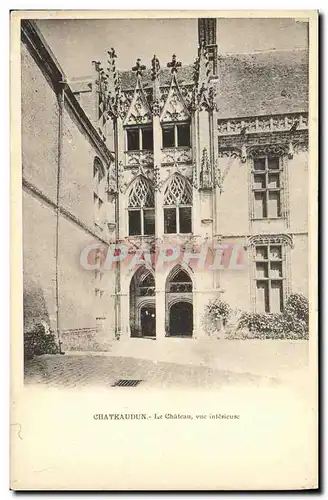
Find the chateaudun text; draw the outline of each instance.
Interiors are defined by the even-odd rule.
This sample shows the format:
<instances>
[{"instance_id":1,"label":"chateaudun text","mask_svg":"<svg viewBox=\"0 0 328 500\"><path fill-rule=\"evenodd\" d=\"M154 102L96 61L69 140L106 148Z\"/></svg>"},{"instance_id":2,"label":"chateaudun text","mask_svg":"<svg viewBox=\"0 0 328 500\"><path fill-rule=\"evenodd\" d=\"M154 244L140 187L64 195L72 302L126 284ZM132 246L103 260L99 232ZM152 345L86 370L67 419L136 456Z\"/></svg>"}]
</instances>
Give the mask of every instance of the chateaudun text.
<instances>
[{"instance_id":1,"label":"chateaudun text","mask_svg":"<svg viewBox=\"0 0 328 500\"><path fill-rule=\"evenodd\" d=\"M178 420L204 420L208 419L223 420L236 420L240 419L240 415L236 414L218 413L198 414L176 413L155 413L151 414L143 413L99 413L93 415L94 420L161 420L165 419Z\"/></svg>"}]
</instances>

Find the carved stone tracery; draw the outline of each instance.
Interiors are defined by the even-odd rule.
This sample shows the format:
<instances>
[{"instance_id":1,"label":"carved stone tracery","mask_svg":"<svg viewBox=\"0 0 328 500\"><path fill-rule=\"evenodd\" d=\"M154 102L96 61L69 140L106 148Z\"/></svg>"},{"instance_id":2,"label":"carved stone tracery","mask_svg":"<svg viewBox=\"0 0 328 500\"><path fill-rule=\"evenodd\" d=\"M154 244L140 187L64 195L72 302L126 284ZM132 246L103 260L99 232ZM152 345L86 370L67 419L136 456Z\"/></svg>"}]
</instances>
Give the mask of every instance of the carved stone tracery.
<instances>
[{"instance_id":1,"label":"carved stone tracery","mask_svg":"<svg viewBox=\"0 0 328 500\"><path fill-rule=\"evenodd\" d=\"M176 77L175 73L173 73L171 84L166 101L163 107L160 118L162 122L187 121L191 120L190 119L190 114L181 92Z\"/></svg>"},{"instance_id":2,"label":"carved stone tracery","mask_svg":"<svg viewBox=\"0 0 328 500\"><path fill-rule=\"evenodd\" d=\"M132 100L128 111L126 116L124 120L124 125L145 124L151 123L152 119L152 113L148 102L147 97L141 83L141 79L142 71L147 68L140 63L140 59L137 59L137 64L131 69L136 72L137 78L136 86Z\"/></svg>"},{"instance_id":3,"label":"carved stone tracery","mask_svg":"<svg viewBox=\"0 0 328 500\"><path fill-rule=\"evenodd\" d=\"M308 118L307 113L296 113L290 114L268 116L268 115L245 118L221 119L218 120L218 136L235 135L239 135L244 128L249 133L263 132L294 131L291 129L300 130L306 130L308 127Z\"/></svg>"},{"instance_id":4,"label":"carved stone tracery","mask_svg":"<svg viewBox=\"0 0 328 500\"><path fill-rule=\"evenodd\" d=\"M247 147L246 153L249 158L253 158L256 157L269 155L282 156L287 155L288 151L288 144L272 144L268 145L264 145L252 146L248 148Z\"/></svg>"},{"instance_id":5,"label":"carved stone tracery","mask_svg":"<svg viewBox=\"0 0 328 500\"><path fill-rule=\"evenodd\" d=\"M160 191L162 186L161 181L161 171L159 166L157 165L154 166L153 181L154 188L156 191Z\"/></svg>"},{"instance_id":6,"label":"carved stone tracery","mask_svg":"<svg viewBox=\"0 0 328 500\"><path fill-rule=\"evenodd\" d=\"M195 61L194 66L194 81L195 83L193 91L193 110L200 110L213 111L216 107L216 90L215 83L210 79L213 77L212 70L212 66L209 60L209 56L204 44L201 44L198 50L198 56Z\"/></svg>"},{"instance_id":7,"label":"carved stone tracery","mask_svg":"<svg viewBox=\"0 0 328 500\"><path fill-rule=\"evenodd\" d=\"M176 174L170 176L166 184L164 195L164 204L168 206L184 204L182 205L188 205L192 204L192 190L191 185L188 179L184 176L178 173L174 173Z\"/></svg>"},{"instance_id":8,"label":"carved stone tracery","mask_svg":"<svg viewBox=\"0 0 328 500\"><path fill-rule=\"evenodd\" d=\"M154 156L152 151L144 150L138 150L136 151L127 151L126 154L126 167L133 167L137 165L147 166L149 165L153 165L154 160Z\"/></svg>"},{"instance_id":9,"label":"carved stone tracery","mask_svg":"<svg viewBox=\"0 0 328 500\"><path fill-rule=\"evenodd\" d=\"M207 149L205 147L203 150L201 162L200 179L200 184L199 188L202 190L210 190L214 187L213 186L212 166L208 157Z\"/></svg>"},{"instance_id":10,"label":"carved stone tracery","mask_svg":"<svg viewBox=\"0 0 328 500\"><path fill-rule=\"evenodd\" d=\"M279 244L287 245L293 248L293 240L292 235L286 234L262 234L258 235L253 235L249 237L247 241L247 246L254 247L258 245Z\"/></svg>"},{"instance_id":11,"label":"carved stone tracery","mask_svg":"<svg viewBox=\"0 0 328 500\"><path fill-rule=\"evenodd\" d=\"M151 183L149 181L143 173L137 173L135 177L130 184L131 187L129 195L129 207L133 208L146 207L154 207L154 194Z\"/></svg>"},{"instance_id":12,"label":"carved stone tracery","mask_svg":"<svg viewBox=\"0 0 328 500\"><path fill-rule=\"evenodd\" d=\"M192 155L191 150L190 148L183 149L175 148L164 148L166 149L162 151L162 155L161 164L163 165L167 165L179 163L188 164L190 163L192 159Z\"/></svg>"}]
</instances>

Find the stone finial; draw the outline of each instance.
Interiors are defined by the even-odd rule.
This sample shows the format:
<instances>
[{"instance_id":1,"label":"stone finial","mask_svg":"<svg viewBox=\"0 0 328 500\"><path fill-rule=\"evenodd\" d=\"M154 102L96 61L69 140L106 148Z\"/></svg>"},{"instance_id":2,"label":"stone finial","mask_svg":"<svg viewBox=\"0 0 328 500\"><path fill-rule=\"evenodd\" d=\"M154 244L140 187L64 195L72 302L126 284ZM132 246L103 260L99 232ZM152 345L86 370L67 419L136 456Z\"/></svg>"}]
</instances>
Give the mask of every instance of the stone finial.
<instances>
[{"instance_id":1,"label":"stone finial","mask_svg":"<svg viewBox=\"0 0 328 500\"><path fill-rule=\"evenodd\" d=\"M136 62L136 65L132 67L132 71L134 71L135 72L137 76L141 76L143 71L146 70L146 66L141 64L141 60L139 57Z\"/></svg>"},{"instance_id":2,"label":"stone finial","mask_svg":"<svg viewBox=\"0 0 328 500\"><path fill-rule=\"evenodd\" d=\"M155 54L151 61L151 76L152 80L155 80L157 78L158 78L160 67L159 59L158 59Z\"/></svg>"},{"instance_id":3,"label":"stone finial","mask_svg":"<svg viewBox=\"0 0 328 500\"><path fill-rule=\"evenodd\" d=\"M177 61L176 54L173 54L172 57L172 61L167 63L167 67L170 68L172 73L176 73L177 72L177 68L182 66L182 63Z\"/></svg>"},{"instance_id":4,"label":"stone finial","mask_svg":"<svg viewBox=\"0 0 328 500\"><path fill-rule=\"evenodd\" d=\"M111 48L108 52L107 50L108 58L108 69L107 67L108 73L113 72L113 74L116 70L115 60L117 57L117 55L114 48Z\"/></svg>"},{"instance_id":5,"label":"stone finial","mask_svg":"<svg viewBox=\"0 0 328 500\"><path fill-rule=\"evenodd\" d=\"M92 63L94 67L94 69L98 72L100 72L102 70L101 66L101 62L99 61L97 61L93 60Z\"/></svg>"}]
</instances>

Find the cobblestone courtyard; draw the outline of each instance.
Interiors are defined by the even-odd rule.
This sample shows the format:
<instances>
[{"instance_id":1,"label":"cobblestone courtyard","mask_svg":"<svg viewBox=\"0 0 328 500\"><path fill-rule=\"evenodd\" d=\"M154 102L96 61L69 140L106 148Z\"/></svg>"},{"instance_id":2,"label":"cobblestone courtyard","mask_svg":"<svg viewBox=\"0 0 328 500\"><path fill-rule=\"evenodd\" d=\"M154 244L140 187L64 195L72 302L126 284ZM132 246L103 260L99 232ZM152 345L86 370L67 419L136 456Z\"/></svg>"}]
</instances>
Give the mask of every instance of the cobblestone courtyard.
<instances>
[{"instance_id":1,"label":"cobblestone courtyard","mask_svg":"<svg viewBox=\"0 0 328 500\"><path fill-rule=\"evenodd\" d=\"M205 387L212 388L219 387L224 384L253 383L261 383L263 377L246 374L238 374L224 370L216 370L204 367L183 365L123 357L115 357L92 354L88 355L43 355L27 362L25 368L25 384L45 384L56 387L70 387L95 386L110 387L120 379L135 380L142 380L138 387Z\"/></svg>"},{"instance_id":2,"label":"cobblestone courtyard","mask_svg":"<svg viewBox=\"0 0 328 500\"><path fill-rule=\"evenodd\" d=\"M306 342L257 341L235 342L228 341L208 342L186 341L182 339L160 343L149 341L118 342L113 344L109 352L67 352L63 355L45 355L36 357L25 364L25 384L44 384L57 387L81 387L85 386L112 387L119 379L141 381L137 387L181 387L216 388L224 385L253 384L258 385L263 383L276 384L287 378L293 377L298 380L306 373L308 352Z\"/></svg>"}]
</instances>

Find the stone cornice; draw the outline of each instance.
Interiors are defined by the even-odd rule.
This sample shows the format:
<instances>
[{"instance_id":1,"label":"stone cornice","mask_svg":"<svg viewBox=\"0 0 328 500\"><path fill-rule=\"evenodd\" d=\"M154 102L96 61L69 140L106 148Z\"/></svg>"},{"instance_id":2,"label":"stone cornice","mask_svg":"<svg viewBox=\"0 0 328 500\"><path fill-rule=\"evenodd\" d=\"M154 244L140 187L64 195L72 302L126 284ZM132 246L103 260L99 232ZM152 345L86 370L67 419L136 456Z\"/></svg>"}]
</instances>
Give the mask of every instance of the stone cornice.
<instances>
[{"instance_id":1,"label":"stone cornice","mask_svg":"<svg viewBox=\"0 0 328 500\"><path fill-rule=\"evenodd\" d=\"M293 240L292 235L283 233L279 233L281 234L265 234L253 235L249 237L247 242L248 246L264 245L269 244L281 244L288 245L293 248Z\"/></svg>"},{"instance_id":2,"label":"stone cornice","mask_svg":"<svg viewBox=\"0 0 328 500\"><path fill-rule=\"evenodd\" d=\"M302 150L307 150L308 146L308 130L297 130L293 133L281 132L272 133L250 134L245 135L239 134L227 136L222 136L218 138L218 157L231 157L240 158L244 161L246 161L247 157L251 157L256 151L265 150L268 152L277 153L279 149L281 154L285 154L292 158L294 152Z\"/></svg>"},{"instance_id":3,"label":"stone cornice","mask_svg":"<svg viewBox=\"0 0 328 500\"><path fill-rule=\"evenodd\" d=\"M291 132L309 129L308 128L308 114L304 112L305 113L290 113L275 115L267 115L259 116L224 119L218 119L217 126L218 124L218 136L234 136L242 134L252 134L278 132Z\"/></svg>"}]
</instances>

